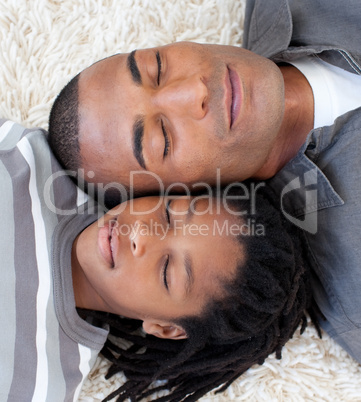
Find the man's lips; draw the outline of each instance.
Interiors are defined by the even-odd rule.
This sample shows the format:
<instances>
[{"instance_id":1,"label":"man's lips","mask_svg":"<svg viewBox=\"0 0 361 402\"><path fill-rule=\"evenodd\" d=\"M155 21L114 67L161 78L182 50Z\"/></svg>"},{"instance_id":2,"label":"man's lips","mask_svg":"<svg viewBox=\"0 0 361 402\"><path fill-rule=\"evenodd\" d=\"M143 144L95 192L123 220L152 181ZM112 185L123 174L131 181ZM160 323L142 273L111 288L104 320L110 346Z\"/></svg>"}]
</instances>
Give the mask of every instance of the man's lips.
<instances>
[{"instance_id":1,"label":"man's lips","mask_svg":"<svg viewBox=\"0 0 361 402\"><path fill-rule=\"evenodd\" d=\"M237 73L228 67L227 66L228 73L226 79L226 104L229 115L230 128L233 127L238 117L240 112L241 102L241 90L240 81Z\"/></svg>"},{"instance_id":2,"label":"man's lips","mask_svg":"<svg viewBox=\"0 0 361 402\"><path fill-rule=\"evenodd\" d=\"M106 223L103 227L99 229L98 236L98 247L101 254L107 263L113 267L114 265L114 258L116 246L118 238L116 234L116 220L111 220Z\"/></svg>"}]
</instances>

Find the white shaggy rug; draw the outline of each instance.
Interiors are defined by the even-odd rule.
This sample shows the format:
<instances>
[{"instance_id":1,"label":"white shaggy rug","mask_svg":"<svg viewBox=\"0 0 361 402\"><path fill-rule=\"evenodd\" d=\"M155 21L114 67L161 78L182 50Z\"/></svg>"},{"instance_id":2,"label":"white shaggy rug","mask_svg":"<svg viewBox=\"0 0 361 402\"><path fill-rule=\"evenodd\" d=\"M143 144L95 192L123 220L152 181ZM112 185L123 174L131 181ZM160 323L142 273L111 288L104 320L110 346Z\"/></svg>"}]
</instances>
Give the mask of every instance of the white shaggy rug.
<instances>
[{"instance_id":1,"label":"white shaggy rug","mask_svg":"<svg viewBox=\"0 0 361 402\"><path fill-rule=\"evenodd\" d=\"M94 61L115 53L148 46L153 46L181 40L240 45L242 38L242 28L245 0L239 0L36 0L0 0L0 116L10 118L29 127L40 126L47 129L47 119L51 104L56 94L71 77ZM202 401L361 401L361 367L325 334L323 340L318 339L314 329L309 327L303 336L296 335L285 347L281 362L271 356L263 366L252 368L222 395L207 395ZM79 401L99 401L122 382L121 375L110 382L104 380L107 364L103 359L99 358L89 378L85 383Z\"/></svg>"}]
</instances>

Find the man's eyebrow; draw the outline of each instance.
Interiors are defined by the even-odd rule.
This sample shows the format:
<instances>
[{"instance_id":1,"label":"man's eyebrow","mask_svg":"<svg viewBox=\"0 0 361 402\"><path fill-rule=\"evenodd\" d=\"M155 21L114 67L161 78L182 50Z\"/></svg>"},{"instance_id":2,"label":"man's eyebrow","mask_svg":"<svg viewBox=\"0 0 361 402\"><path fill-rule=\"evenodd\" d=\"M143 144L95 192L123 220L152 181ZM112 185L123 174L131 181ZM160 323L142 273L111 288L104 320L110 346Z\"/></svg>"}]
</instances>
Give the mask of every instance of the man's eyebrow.
<instances>
[{"instance_id":1,"label":"man's eyebrow","mask_svg":"<svg viewBox=\"0 0 361 402\"><path fill-rule=\"evenodd\" d=\"M137 116L135 122L133 126L133 134L132 132L133 139L133 152L134 156L138 162L141 167L147 170L144 159L143 152L143 148L144 126L144 120L143 116Z\"/></svg>"},{"instance_id":2,"label":"man's eyebrow","mask_svg":"<svg viewBox=\"0 0 361 402\"><path fill-rule=\"evenodd\" d=\"M142 80L141 76L135 57L136 50L134 50L128 55L127 60L127 66L130 72L132 79L133 80L135 84L140 85L142 84Z\"/></svg>"},{"instance_id":3,"label":"man's eyebrow","mask_svg":"<svg viewBox=\"0 0 361 402\"><path fill-rule=\"evenodd\" d=\"M185 270L187 275L185 287L185 293L187 296L190 292L192 288L192 286L194 282L193 271L192 264L192 260L190 254L187 252L185 252L184 257L184 262Z\"/></svg>"}]
</instances>

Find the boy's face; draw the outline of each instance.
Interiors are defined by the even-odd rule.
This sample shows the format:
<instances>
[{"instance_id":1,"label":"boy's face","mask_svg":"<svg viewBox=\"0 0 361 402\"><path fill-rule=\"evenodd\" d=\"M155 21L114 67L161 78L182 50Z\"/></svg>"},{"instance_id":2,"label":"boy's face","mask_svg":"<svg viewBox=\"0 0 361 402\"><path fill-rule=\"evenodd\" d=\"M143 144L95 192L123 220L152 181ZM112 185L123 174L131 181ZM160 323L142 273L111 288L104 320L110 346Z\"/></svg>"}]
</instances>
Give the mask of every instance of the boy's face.
<instances>
[{"instance_id":1,"label":"boy's face","mask_svg":"<svg viewBox=\"0 0 361 402\"><path fill-rule=\"evenodd\" d=\"M221 295L221 280L232 278L235 273L237 263L241 262L243 257L242 247L234 236L235 230L243 223L221 207L220 212L216 213L215 199L192 199L184 197L172 199L153 197L146 197L132 200L112 210L102 218L84 230L78 237L73 246L73 279L77 306L110 312L131 318L143 320L145 324L157 322L170 322L176 318L192 315L198 315L209 298ZM81 288L82 295L76 290ZM214 214L208 213L212 209Z\"/></svg>"},{"instance_id":2,"label":"boy's face","mask_svg":"<svg viewBox=\"0 0 361 402\"><path fill-rule=\"evenodd\" d=\"M149 172L157 175L166 188L175 181L189 185L199 182L216 183L216 168L220 169L223 182L229 182L255 176L267 160L282 121L284 104L284 83L279 68L271 61L246 50L234 46L204 45L182 42L156 48L138 50L129 54L119 54L96 63L82 72L79 79L80 149L86 181L98 183L120 182L144 193L156 189L158 183L147 174L134 176L131 183L130 172L138 171Z\"/></svg>"}]
</instances>

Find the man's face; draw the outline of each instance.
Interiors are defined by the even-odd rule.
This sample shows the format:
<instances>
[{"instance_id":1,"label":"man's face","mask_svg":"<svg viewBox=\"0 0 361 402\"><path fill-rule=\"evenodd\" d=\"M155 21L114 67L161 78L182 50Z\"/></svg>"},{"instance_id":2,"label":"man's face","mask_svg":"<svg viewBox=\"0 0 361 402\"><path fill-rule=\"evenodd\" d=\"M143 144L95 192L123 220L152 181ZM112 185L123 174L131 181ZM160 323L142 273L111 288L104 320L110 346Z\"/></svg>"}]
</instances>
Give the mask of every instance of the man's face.
<instances>
[{"instance_id":1,"label":"man's face","mask_svg":"<svg viewBox=\"0 0 361 402\"><path fill-rule=\"evenodd\" d=\"M137 174L131 184L130 173L136 171L151 172L158 176L166 187L175 182L179 182L189 185L199 182L216 183L216 168L219 168L223 183L255 176L267 160L282 121L284 106L284 90L282 76L277 66L269 60L243 49L231 46L203 45L192 43L176 43L162 47L140 50L127 54L116 55L96 63L82 72L79 80L80 148L86 181L100 183L119 182L125 185L134 184L136 190L144 192L156 189L156 182L146 174ZM88 176L89 170L96 174Z\"/></svg>"},{"instance_id":2,"label":"man's face","mask_svg":"<svg viewBox=\"0 0 361 402\"><path fill-rule=\"evenodd\" d=\"M242 262L244 252L242 247L234 236L241 224L237 217L229 213L222 207L217 211L217 206L207 199L192 199L185 197L172 199L153 197L145 197L128 201L121 212L117 206L102 218L85 229L79 236L73 247L77 262L73 266L73 270L78 270L76 274L85 278L86 288L91 290L90 301L99 300L98 304L90 307L103 310L128 317L144 320L148 319L171 320L180 317L199 314L210 297L220 296L222 292L221 280L231 280L235 274L237 262Z\"/></svg>"}]
</instances>

